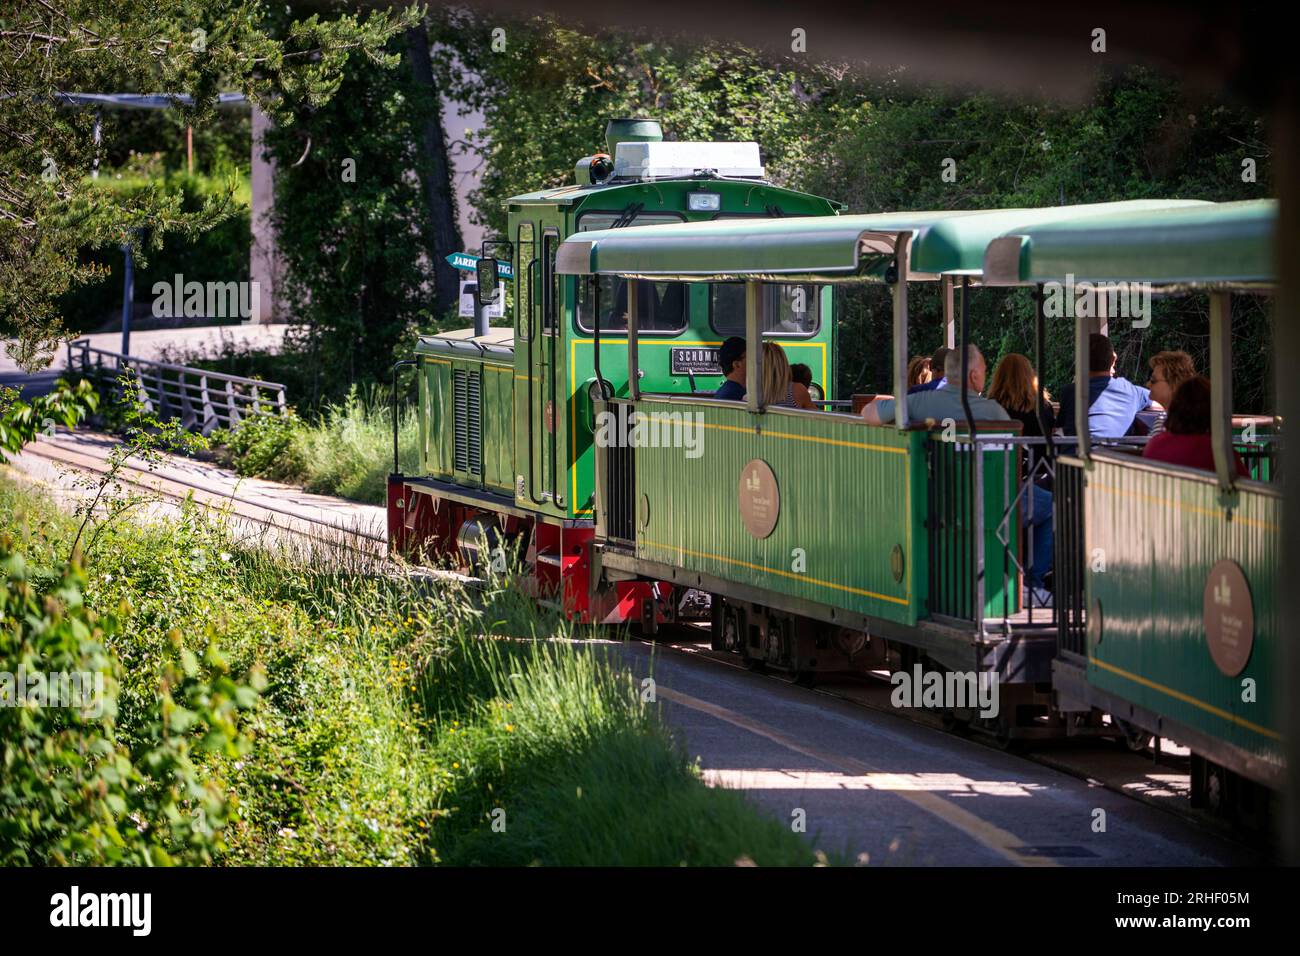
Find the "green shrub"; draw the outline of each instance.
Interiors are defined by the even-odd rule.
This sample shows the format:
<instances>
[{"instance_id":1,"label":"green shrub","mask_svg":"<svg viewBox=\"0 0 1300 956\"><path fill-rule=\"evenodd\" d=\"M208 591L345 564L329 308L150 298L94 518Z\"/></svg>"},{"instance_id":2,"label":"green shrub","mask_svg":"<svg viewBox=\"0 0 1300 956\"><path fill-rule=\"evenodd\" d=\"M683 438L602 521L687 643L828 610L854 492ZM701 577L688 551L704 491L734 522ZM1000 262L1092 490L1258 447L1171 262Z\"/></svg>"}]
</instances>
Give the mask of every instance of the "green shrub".
<instances>
[{"instance_id":1,"label":"green shrub","mask_svg":"<svg viewBox=\"0 0 1300 956\"><path fill-rule=\"evenodd\" d=\"M109 645L130 631L130 605L124 601L116 613L98 613L84 603L85 574L75 565L36 567L15 550L9 534L0 539L0 566L5 578L0 597L0 674L6 699L0 711L4 774L0 776L0 865L206 864L224 847L221 835L234 807L220 783L201 775L197 763L206 755L242 755L249 741L240 731L237 711L254 706L255 687L234 681L214 642L188 642L178 631L168 633L168 646L138 678L149 683L149 695L130 740L120 733L118 699L123 669ZM91 678L96 690L82 707L27 692L25 675L75 674Z\"/></svg>"},{"instance_id":2,"label":"green shrub","mask_svg":"<svg viewBox=\"0 0 1300 956\"><path fill-rule=\"evenodd\" d=\"M30 403L19 399L17 390L6 386L0 389L0 451L12 454L20 451L23 446L57 423L72 428L84 417L98 408L100 398L87 380L80 380L74 385L60 378L49 393L34 398Z\"/></svg>"},{"instance_id":3,"label":"green shrub","mask_svg":"<svg viewBox=\"0 0 1300 956\"><path fill-rule=\"evenodd\" d=\"M256 416L243 421L238 427L212 434L212 442L225 446L235 470L241 475L263 477L278 481L291 482L300 481L307 472L306 463L301 457L298 434L305 426L291 409L285 416Z\"/></svg>"},{"instance_id":4,"label":"green shrub","mask_svg":"<svg viewBox=\"0 0 1300 956\"><path fill-rule=\"evenodd\" d=\"M214 443L222 445L231 464L240 474L303 485L307 491L338 496L378 505L385 502L387 477L392 467L392 414L390 406L373 394L364 400L354 387L342 403L327 405L315 421L308 423L293 414L282 419L261 418L247 421L236 429L213 435ZM414 468L418 461L418 415L413 405L403 405L399 410L399 459L405 469Z\"/></svg>"}]
</instances>

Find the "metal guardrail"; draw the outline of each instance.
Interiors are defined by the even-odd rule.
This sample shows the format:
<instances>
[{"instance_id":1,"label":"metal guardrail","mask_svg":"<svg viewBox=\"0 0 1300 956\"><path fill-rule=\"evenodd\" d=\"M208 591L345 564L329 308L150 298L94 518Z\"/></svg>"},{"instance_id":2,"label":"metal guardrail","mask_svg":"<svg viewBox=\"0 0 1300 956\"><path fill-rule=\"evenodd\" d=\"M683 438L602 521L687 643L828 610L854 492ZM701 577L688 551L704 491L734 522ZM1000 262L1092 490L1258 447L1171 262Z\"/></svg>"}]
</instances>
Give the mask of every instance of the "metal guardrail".
<instances>
[{"instance_id":1,"label":"metal guardrail","mask_svg":"<svg viewBox=\"0 0 1300 956\"><path fill-rule=\"evenodd\" d=\"M179 418L185 428L198 430L206 436L219 427L234 428L247 418L283 416L287 414L285 388L282 384L139 358L92 347L88 339L68 342L68 369L119 396L123 392L118 378L124 373L134 376L138 397L143 408L162 419Z\"/></svg>"}]
</instances>

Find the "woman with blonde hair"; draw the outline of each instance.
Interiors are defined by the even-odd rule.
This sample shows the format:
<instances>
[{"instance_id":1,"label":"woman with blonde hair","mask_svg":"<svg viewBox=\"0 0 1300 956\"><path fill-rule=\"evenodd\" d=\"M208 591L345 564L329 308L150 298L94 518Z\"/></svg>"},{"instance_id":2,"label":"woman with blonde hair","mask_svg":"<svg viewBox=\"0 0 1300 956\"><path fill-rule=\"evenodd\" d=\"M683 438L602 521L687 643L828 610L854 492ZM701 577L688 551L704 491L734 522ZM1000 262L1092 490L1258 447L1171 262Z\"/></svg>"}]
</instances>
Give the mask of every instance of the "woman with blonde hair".
<instances>
[{"instance_id":1,"label":"woman with blonde hair","mask_svg":"<svg viewBox=\"0 0 1300 956\"><path fill-rule=\"evenodd\" d=\"M930 356L918 356L911 359L908 366L907 383L909 390L913 387L931 382L933 377L932 362Z\"/></svg>"},{"instance_id":2,"label":"woman with blonde hair","mask_svg":"<svg viewBox=\"0 0 1300 956\"><path fill-rule=\"evenodd\" d=\"M761 376L762 380L762 388L761 393L764 406L781 406L814 409L808 389L803 385L793 381L790 365L783 349L771 341L763 343Z\"/></svg>"},{"instance_id":3,"label":"woman with blonde hair","mask_svg":"<svg viewBox=\"0 0 1300 956\"><path fill-rule=\"evenodd\" d=\"M1038 378L1032 365L1026 356L1016 353L1009 353L1000 360L994 372L987 397L1001 405L1013 419L1021 422L1023 426L1022 434L1026 436L1040 436L1054 432L1057 426L1049 395L1044 390L1043 403L1043 422L1041 427L1036 410L1037 403Z\"/></svg>"},{"instance_id":4,"label":"woman with blonde hair","mask_svg":"<svg viewBox=\"0 0 1300 956\"><path fill-rule=\"evenodd\" d=\"M1198 377L1190 354L1180 350L1167 350L1156 353L1148 360L1152 372L1146 387L1150 390L1150 400L1167 411L1160 411L1151 425L1149 433L1153 436L1161 433L1165 430L1168 413L1175 392L1182 383Z\"/></svg>"}]
</instances>

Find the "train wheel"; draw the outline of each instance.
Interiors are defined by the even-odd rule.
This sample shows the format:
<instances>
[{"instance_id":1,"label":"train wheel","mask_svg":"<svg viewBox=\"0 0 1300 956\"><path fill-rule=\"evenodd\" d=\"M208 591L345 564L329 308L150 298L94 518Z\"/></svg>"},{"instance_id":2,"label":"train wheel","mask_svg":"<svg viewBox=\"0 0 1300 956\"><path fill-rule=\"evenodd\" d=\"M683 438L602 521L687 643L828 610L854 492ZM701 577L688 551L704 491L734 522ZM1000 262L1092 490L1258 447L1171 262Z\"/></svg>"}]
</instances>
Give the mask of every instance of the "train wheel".
<instances>
[{"instance_id":1,"label":"train wheel","mask_svg":"<svg viewBox=\"0 0 1300 956\"><path fill-rule=\"evenodd\" d=\"M947 732L958 735L966 735L970 729L970 718L963 719L958 717L954 711L950 710L943 710L941 717L941 722L943 729Z\"/></svg>"},{"instance_id":2,"label":"train wheel","mask_svg":"<svg viewBox=\"0 0 1300 956\"><path fill-rule=\"evenodd\" d=\"M740 626L735 612L728 607L723 613L723 624L722 649L732 653L743 654Z\"/></svg>"},{"instance_id":3,"label":"train wheel","mask_svg":"<svg viewBox=\"0 0 1300 956\"><path fill-rule=\"evenodd\" d=\"M1144 753L1154 743L1154 735L1134 725L1115 717L1115 725L1124 735L1116 740L1120 740L1128 750L1137 753Z\"/></svg>"}]
</instances>

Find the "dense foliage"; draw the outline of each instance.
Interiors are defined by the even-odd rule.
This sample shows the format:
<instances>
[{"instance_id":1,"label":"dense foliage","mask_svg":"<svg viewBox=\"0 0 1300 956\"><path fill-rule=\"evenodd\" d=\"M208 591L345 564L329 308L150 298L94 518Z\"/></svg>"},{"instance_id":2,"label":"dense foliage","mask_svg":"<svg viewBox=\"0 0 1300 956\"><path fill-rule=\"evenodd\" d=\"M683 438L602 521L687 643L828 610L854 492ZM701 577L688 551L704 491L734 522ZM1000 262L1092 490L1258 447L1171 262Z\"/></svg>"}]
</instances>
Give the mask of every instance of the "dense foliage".
<instances>
[{"instance_id":1,"label":"dense foliage","mask_svg":"<svg viewBox=\"0 0 1300 956\"><path fill-rule=\"evenodd\" d=\"M1057 105L907 88L897 78L842 83L830 102L814 153L822 159L801 171L800 186L847 202L854 213L898 209L989 208L1087 203L1147 197L1220 201L1263 198L1273 193L1263 120L1213 99L1190 97L1178 84L1142 69L1118 75L1099 74L1094 98L1083 104ZM1149 329L1134 329L1124 320L1109 323L1121 372L1144 384L1149 373L1144 360L1161 349L1184 349L1208 372L1208 304L1201 295L1157 300ZM884 289L865 289L846 294L841 338L840 388L890 388L887 351L877 346L890 338L889 300ZM1012 350L1033 356L1033 305L1027 293L976 289L971 295L971 335L992 360ZM1271 335L1268 315L1258 300L1238 300L1234 379L1238 410L1258 410L1268 405ZM936 288L918 288L913 298L911 353L928 354L941 343L940 308ZM1057 321L1048 326L1045 383L1056 391L1073 379L1072 341L1068 323ZM1244 181L1242 162L1257 159L1257 181ZM955 163L951 182L942 175L946 159Z\"/></svg>"},{"instance_id":2,"label":"dense foliage","mask_svg":"<svg viewBox=\"0 0 1300 956\"><path fill-rule=\"evenodd\" d=\"M344 14L326 21L315 15L295 21L254 0L209 0L201 5L186 0L16 0L4 9L0 39L0 320L20 339L16 357L27 366L40 365L57 339L62 324L54 301L75 286L102 277L103 270L77 260L79 249L146 243L155 249L169 232L194 238L231 212L230 194L213 199L196 212L182 211L179 195L155 188L133 196L87 186L97 156L93 112L61 105L57 93L68 91L161 91L192 96L192 104L176 106L181 120L201 127L213 112L218 91L238 89L281 121L291 121L295 104L324 104L338 89L344 65L357 52L386 63L382 48L388 38L414 21L413 13L394 15L384 10L368 16Z\"/></svg>"},{"instance_id":3,"label":"dense foliage","mask_svg":"<svg viewBox=\"0 0 1300 956\"><path fill-rule=\"evenodd\" d=\"M233 518L217 522L195 509L153 525L110 524L81 570L64 562L76 525L45 500L0 478L0 575L0 672L22 662L103 672L109 707L96 720L54 707L0 708L6 772L0 778L0 862L165 862L282 865L398 865L442 863L729 865L745 858L761 864L810 864L815 852L782 822L762 816L736 792L707 788L629 676L600 644L585 645L559 615L538 607L508 578L473 596L451 582L439 585L382 573L362 556L326 545L308 551L253 536Z\"/></svg>"},{"instance_id":4,"label":"dense foliage","mask_svg":"<svg viewBox=\"0 0 1300 956\"><path fill-rule=\"evenodd\" d=\"M82 380L74 384L60 378L48 393L34 397L30 402L20 399L18 390L0 385L0 452L14 454L39 435L52 433L56 425L72 428L99 407L99 397L89 382Z\"/></svg>"},{"instance_id":5,"label":"dense foliage","mask_svg":"<svg viewBox=\"0 0 1300 956\"><path fill-rule=\"evenodd\" d=\"M207 756L240 756L250 743L239 727L239 710L253 707L260 677L248 684L234 679L210 632L186 637L174 629L158 633L148 655L138 654L147 631L137 631L132 604L126 596L108 610L95 610L84 601L87 579L77 563L62 564L40 549L25 556L8 533L0 537L0 567L5 579L0 595L0 672L8 699L0 709L0 743L5 771L0 777L0 863L8 865L205 864L224 848L222 834L234 805L220 781L203 776L197 765ZM32 685L30 675L44 681L76 673L90 691L65 700L55 698L54 683ZM45 536L45 521L40 524L26 533Z\"/></svg>"},{"instance_id":6,"label":"dense foliage","mask_svg":"<svg viewBox=\"0 0 1300 956\"><path fill-rule=\"evenodd\" d=\"M440 319L433 302L433 273L421 229L426 213L415 171L423 164L417 148L418 125L428 105L426 91L417 90L406 69L388 69L357 56L351 60L334 102L326 107L302 112L293 126L282 126L267 134L268 153L278 161L274 223L285 268L285 282L280 294L293 303L292 317L298 328L290 345L308 373L305 392L294 396L306 407L315 407L326 399L340 399L353 383L384 381L395 354L411 344L416 327ZM398 57L405 41L394 41L388 49Z\"/></svg>"}]
</instances>

